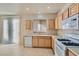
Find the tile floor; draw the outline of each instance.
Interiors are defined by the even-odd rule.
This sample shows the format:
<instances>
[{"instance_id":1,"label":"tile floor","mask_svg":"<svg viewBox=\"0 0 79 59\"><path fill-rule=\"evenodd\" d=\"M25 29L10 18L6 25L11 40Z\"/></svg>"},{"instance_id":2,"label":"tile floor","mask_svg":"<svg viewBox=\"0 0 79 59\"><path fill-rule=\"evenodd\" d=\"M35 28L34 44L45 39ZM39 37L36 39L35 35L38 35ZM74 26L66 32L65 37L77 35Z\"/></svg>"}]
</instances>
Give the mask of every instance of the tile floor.
<instances>
[{"instance_id":1,"label":"tile floor","mask_svg":"<svg viewBox=\"0 0 79 59\"><path fill-rule=\"evenodd\" d=\"M4 45L0 44L0 56L53 56L53 52L52 49L42 48L24 48L20 46L12 44Z\"/></svg>"}]
</instances>

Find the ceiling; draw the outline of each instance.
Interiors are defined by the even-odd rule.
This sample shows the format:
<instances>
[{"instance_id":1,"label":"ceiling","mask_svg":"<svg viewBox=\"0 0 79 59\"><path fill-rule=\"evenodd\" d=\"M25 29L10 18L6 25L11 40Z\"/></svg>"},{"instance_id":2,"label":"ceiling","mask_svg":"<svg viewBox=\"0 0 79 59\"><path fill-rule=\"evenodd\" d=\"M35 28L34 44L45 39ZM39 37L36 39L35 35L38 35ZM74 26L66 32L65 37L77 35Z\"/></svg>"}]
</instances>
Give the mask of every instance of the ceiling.
<instances>
[{"instance_id":1,"label":"ceiling","mask_svg":"<svg viewBox=\"0 0 79 59\"><path fill-rule=\"evenodd\" d=\"M37 17L36 15L43 14L44 15L44 14L55 14L56 15L56 13L62 9L62 7L66 5L66 3L0 3L0 15L30 15L34 17L35 16ZM33 15L35 15L33 16Z\"/></svg>"},{"instance_id":2,"label":"ceiling","mask_svg":"<svg viewBox=\"0 0 79 59\"><path fill-rule=\"evenodd\" d=\"M23 3L0 3L0 14L12 14L23 13L28 14L26 13L31 14L35 13L33 14L38 13L57 13L57 11L58 11L66 4L62 3L56 3L58 4L54 3L41 3L43 4L39 3L34 3L36 4L32 3L25 3L27 4Z\"/></svg>"}]
</instances>

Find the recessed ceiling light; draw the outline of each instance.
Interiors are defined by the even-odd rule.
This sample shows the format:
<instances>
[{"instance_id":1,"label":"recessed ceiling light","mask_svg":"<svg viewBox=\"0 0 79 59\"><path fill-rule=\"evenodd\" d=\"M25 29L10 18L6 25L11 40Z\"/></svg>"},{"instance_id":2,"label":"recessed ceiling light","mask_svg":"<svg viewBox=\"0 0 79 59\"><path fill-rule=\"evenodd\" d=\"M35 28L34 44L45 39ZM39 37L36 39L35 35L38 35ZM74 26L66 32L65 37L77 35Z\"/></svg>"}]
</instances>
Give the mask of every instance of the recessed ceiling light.
<instances>
[{"instance_id":1,"label":"recessed ceiling light","mask_svg":"<svg viewBox=\"0 0 79 59\"><path fill-rule=\"evenodd\" d=\"M46 7L49 9L51 7Z\"/></svg>"},{"instance_id":2,"label":"recessed ceiling light","mask_svg":"<svg viewBox=\"0 0 79 59\"><path fill-rule=\"evenodd\" d=\"M41 12L38 12L39 15Z\"/></svg>"},{"instance_id":3,"label":"recessed ceiling light","mask_svg":"<svg viewBox=\"0 0 79 59\"><path fill-rule=\"evenodd\" d=\"M26 8L26 10L29 10L29 8Z\"/></svg>"}]
</instances>

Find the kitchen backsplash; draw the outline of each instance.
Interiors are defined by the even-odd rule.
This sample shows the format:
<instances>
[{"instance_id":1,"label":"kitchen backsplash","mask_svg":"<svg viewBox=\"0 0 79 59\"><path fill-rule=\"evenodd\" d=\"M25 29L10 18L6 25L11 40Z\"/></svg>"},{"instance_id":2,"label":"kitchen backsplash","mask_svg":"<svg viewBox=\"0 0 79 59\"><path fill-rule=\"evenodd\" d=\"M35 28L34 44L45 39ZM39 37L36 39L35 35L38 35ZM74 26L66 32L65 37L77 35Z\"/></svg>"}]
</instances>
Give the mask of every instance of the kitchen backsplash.
<instances>
[{"instance_id":1,"label":"kitchen backsplash","mask_svg":"<svg viewBox=\"0 0 79 59\"><path fill-rule=\"evenodd\" d=\"M51 30L53 31L41 32L34 32L30 31L32 32L28 32L24 35L32 35L35 34L44 35L48 34L46 35L57 35L57 34L56 30Z\"/></svg>"},{"instance_id":2,"label":"kitchen backsplash","mask_svg":"<svg viewBox=\"0 0 79 59\"><path fill-rule=\"evenodd\" d=\"M64 37L70 35L75 38L79 38L79 30L57 30L57 35L60 36Z\"/></svg>"}]
</instances>

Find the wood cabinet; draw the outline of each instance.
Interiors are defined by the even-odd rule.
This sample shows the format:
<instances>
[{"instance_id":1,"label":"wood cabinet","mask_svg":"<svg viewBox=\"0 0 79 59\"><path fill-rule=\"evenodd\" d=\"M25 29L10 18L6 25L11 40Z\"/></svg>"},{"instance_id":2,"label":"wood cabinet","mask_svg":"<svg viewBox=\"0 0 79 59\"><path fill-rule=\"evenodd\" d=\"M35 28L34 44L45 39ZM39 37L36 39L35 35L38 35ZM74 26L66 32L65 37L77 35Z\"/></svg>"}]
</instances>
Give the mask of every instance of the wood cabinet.
<instances>
[{"instance_id":1,"label":"wood cabinet","mask_svg":"<svg viewBox=\"0 0 79 59\"><path fill-rule=\"evenodd\" d=\"M62 14L58 14L56 19L55 20L55 29L61 29L62 18Z\"/></svg>"},{"instance_id":2,"label":"wood cabinet","mask_svg":"<svg viewBox=\"0 0 79 59\"><path fill-rule=\"evenodd\" d=\"M33 36L32 39L32 47L38 47L38 37L37 36Z\"/></svg>"},{"instance_id":3,"label":"wood cabinet","mask_svg":"<svg viewBox=\"0 0 79 59\"><path fill-rule=\"evenodd\" d=\"M26 30L30 31L31 29L32 31L32 20L26 20Z\"/></svg>"},{"instance_id":4,"label":"wood cabinet","mask_svg":"<svg viewBox=\"0 0 79 59\"><path fill-rule=\"evenodd\" d=\"M55 47L55 36L52 36L52 48L54 51Z\"/></svg>"},{"instance_id":5,"label":"wood cabinet","mask_svg":"<svg viewBox=\"0 0 79 59\"><path fill-rule=\"evenodd\" d=\"M51 48L52 46L52 38L50 37L45 37L45 47L47 47Z\"/></svg>"},{"instance_id":6,"label":"wood cabinet","mask_svg":"<svg viewBox=\"0 0 79 59\"><path fill-rule=\"evenodd\" d=\"M71 16L78 13L79 11L79 4L77 3L72 4L69 8L69 16Z\"/></svg>"},{"instance_id":7,"label":"wood cabinet","mask_svg":"<svg viewBox=\"0 0 79 59\"><path fill-rule=\"evenodd\" d=\"M55 29L58 29L58 20L56 16L55 23Z\"/></svg>"},{"instance_id":8,"label":"wood cabinet","mask_svg":"<svg viewBox=\"0 0 79 59\"><path fill-rule=\"evenodd\" d=\"M32 42L33 40L32 45L34 47L38 47L47 48L51 48L52 46L52 39L48 36L33 36L33 38Z\"/></svg>"},{"instance_id":9,"label":"wood cabinet","mask_svg":"<svg viewBox=\"0 0 79 59\"><path fill-rule=\"evenodd\" d=\"M73 53L70 49L68 52L69 56L76 56L78 55L74 54L74 51Z\"/></svg>"},{"instance_id":10,"label":"wood cabinet","mask_svg":"<svg viewBox=\"0 0 79 59\"><path fill-rule=\"evenodd\" d=\"M45 41L43 36L39 36L38 39L39 39L38 42L39 42L38 46L41 47L45 47Z\"/></svg>"},{"instance_id":11,"label":"wood cabinet","mask_svg":"<svg viewBox=\"0 0 79 59\"><path fill-rule=\"evenodd\" d=\"M61 29L62 18L62 14L59 14L58 17L58 29Z\"/></svg>"},{"instance_id":12,"label":"wood cabinet","mask_svg":"<svg viewBox=\"0 0 79 59\"><path fill-rule=\"evenodd\" d=\"M69 9L67 9L63 12L62 16L63 20L67 19L69 16Z\"/></svg>"},{"instance_id":13,"label":"wood cabinet","mask_svg":"<svg viewBox=\"0 0 79 59\"><path fill-rule=\"evenodd\" d=\"M55 28L55 20L53 19L49 19L48 22L48 28L49 32L50 30L54 30Z\"/></svg>"}]
</instances>

